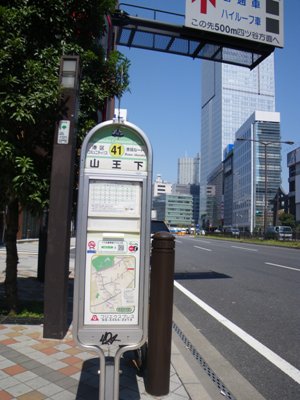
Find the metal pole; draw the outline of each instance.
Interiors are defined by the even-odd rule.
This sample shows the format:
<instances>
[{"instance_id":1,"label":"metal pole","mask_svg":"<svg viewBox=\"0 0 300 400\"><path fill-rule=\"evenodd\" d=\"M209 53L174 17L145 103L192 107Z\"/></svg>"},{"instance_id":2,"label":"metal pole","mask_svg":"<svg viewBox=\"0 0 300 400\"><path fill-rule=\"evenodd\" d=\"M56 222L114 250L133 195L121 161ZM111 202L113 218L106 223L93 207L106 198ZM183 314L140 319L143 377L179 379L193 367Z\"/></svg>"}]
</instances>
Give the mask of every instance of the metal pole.
<instances>
[{"instance_id":1,"label":"metal pole","mask_svg":"<svg viewBox=\"0 0 300 400\"><path fill-rule=\"evenodd\" d=\"M45 270L44 309L44 324L43 337L55 339L63 339L68 328L67 321L68 287L70 240L71 216L75 154L76 144L75 127L77 118L78 104L77 97L78 93L79 61L79 56L63 56L61 60L60 79L63 89L63 98L60 103L64 106L64 119L56 127L55 137L53 149L50 195L46 261ZM66 61L66 69L72 63L74 75L70 77L68 73L64 76L64 64ZM68 86L71 80L73 86ZM63 86L63 79L65 79L65 86Z\"/></svg>"},{"instance_id":2,"label":"metal pole","mask_svg":"<svg viewBox=\"0 0 300 400\"><path fill-rule=\"evenodd\" d=\"M103 400L114 400L114 380L115 372L114 374L115 368L115 358L113 357L106 356L105 359L105 377L104 396L105 396ZM100 372L101 374L101 369Z\"/></svg>"},{"instance_id":3,"label":"metal pole","mask_svg":"<svg viewBox=\"0 0 300 400\"><path fill-rule=\"evenodd\" d=\"M171 348L172 326L173 294L174 265L175 253L174 249L175 243L173 235L167 232L159 232L154 235L152 246L150 290L150 297L148 349L145 386L148 393L154 396L163 396L169 394L170 378Z\"/></svg>"}]
</instances>

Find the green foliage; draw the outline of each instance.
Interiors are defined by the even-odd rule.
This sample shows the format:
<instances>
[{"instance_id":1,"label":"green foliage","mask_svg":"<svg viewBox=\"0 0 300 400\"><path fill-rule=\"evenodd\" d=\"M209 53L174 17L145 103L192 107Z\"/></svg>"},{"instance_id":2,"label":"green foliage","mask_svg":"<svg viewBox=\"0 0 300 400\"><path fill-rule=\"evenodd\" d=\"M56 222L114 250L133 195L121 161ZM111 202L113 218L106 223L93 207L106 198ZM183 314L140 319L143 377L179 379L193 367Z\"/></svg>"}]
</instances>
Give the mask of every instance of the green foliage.
<instances>
[{"instance_id":1,"label":"green foliage","mask_svg":"<svg viewBox=\"0 0 300 400\"><path fill-rule=\"evenodd\" d=\"M42 319L44 316L43 307L43 303L44 302L32 300L34 301L21 301L18 307L13 316L15 319L19 318ZM5 318L11 316L10 311L5 305L0 302L0 321L1 323L5 323Z\"/></svg>"},{"instance_id":2,"label":"green foliage","mask_svg":"<svg viewBox=\"0 0 300 400\"><path fill-rule=\"evenodd\" d=\"M286 226L290 226L292 229L295 228L296 224L294 215L287 213L282 213L279 217L279 219L281 223L281 225Z\"/></svg>"},{"instance_id":3,"label":"green foliage","mask_svg":"<svg viewBox=\"0 0 300 400\"><path fill-rule=\"evenodd\" d=\"M34 211L39 211L47 204L48 196L54 131L56 122L60 119L61 110L58 102L61 88L58 83L58 77L61 54L75 54L81 57L80 110L78 128L78 147L87 130L97 123L97 112L102 109L106 100L115 96L121 96L128 86L128 62L119 52L114 52L106 59L100 40L105 33L104 15L114 9L116 0L46 0L2 0L0 7L0 166L0 208L4 207L12 199L18 199L22 206L28 207Z\"/></svg>"}]
</instances>

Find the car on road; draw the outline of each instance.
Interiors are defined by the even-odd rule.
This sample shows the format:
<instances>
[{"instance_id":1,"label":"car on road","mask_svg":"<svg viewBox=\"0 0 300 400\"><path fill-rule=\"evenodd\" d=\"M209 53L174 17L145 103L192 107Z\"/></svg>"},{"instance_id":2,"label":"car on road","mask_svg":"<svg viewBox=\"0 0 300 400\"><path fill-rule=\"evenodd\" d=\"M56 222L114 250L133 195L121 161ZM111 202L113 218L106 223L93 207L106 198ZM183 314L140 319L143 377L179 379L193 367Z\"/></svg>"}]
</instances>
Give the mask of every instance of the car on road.
<instances>
[{"instance_id":1,"label":"car on road","mask_svg":"<svg viewBox=\"0 0 300 400\"><path fill-rule=\"evenodd\" d=\"M237 238L241 237L240 236L240 230L238 228L228 227L230 228L225 228L224 231L225 235L227 235Z\"/></svg>"},{"instance_id":2,"label":"car on road","mask_svg":"<svg viewBox=\"0 0 300 400\"><path fill-rule=\"evenodd\" d=\"M286 240L292 240L293 234L292 230L290 226L269 226L267 229L266 233L266 237L267 239Z\"/></svg>"},{"instance_id":3,"label":"car on road","mask_svg":"<svg viewBox=\"0 0 300 400\"><path fill-rule=\"evenodd\" d=\"M155 233L162 231L170 232L168 227L164 221L158 220L151 220L151 235L153 235Z\"/></svg>"},{"instance_id":4,"label":"car on road","mask_svg":"<svg viewBox=\"0 0 300 400\"><path fill-rule=\"evenodd\" d=\"M151 220L151 246L149 247L152 247L152 242L154 234L158 232L170 232L169 228L168 227L164 221L158 220Z\"/></svg>"}]
</instances>

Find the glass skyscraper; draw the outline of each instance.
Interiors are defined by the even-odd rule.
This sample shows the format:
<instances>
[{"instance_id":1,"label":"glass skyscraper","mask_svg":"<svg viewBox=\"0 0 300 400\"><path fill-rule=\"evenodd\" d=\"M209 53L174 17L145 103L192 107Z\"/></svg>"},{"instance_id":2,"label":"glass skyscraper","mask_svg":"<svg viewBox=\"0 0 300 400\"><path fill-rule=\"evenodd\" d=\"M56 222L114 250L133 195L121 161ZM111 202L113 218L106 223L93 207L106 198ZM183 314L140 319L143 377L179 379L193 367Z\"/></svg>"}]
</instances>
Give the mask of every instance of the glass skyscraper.
<instances>
[{"instance_id":1,"label":"glass skyscraper","mask_svg":"<svg viewBox=\"0 0 300 400\"><path fill-rule=\"evenodd\" d=\"M201 157L200 180L201 189L200 200L200 216L206 215L206 191L207 179L209 175L223 160L223 153L228 144L234 143L235 133L240 127L250 116L255 110L275 112L275 106L274 56L272 53L268 58L251 71L247 68L208 61L202 61L202 97L201 104L202 108L201 115Z\"/></svg>"},{"instance_id":2,"label":"glass skyscraper","mask_svg":"<svg viewBox=\"0 0 300 400\"><path fill-rule=\"evenodd\" d=\"M281 184L281 157L280 134L280 114L267 112L256 111L251 116L242 126L237 132L237 138L243 139L235 142L233 161L233 196L232 225L244 230L245 229L252 233L256 230L263 230L265 225L272 225L273 219L273 213L271 209L271 205Z\"/></svg>"},{"instance_id":3,"label":"glass skyscraper","mask_svg":"<svg viewBox=\"0 0 300 400\"><path fill-rule=\"evenodd\" d=\"M199 152L194 158L188 157L183 157L178 159L178 170L177 183L180 184L194 184L199 185L199 181L200 177L199 178L200 170L200 159Z\"/></svg>"}]
</instances>

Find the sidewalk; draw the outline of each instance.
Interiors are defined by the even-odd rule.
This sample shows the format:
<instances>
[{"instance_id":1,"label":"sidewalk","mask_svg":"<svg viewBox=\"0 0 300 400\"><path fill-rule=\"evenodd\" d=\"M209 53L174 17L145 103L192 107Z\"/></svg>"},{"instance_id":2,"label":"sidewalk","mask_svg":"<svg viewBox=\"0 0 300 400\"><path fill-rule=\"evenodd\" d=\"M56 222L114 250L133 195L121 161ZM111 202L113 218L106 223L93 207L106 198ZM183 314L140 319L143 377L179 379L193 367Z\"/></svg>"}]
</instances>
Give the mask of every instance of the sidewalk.
<instances>
[{"instance_id":1,"label":"sidewalk","mask_svg":"<svg viewBox=\"0 0 300 400\"><path fill-rule=\"evenodd\" d=\"M43 339L43 325L25 325L10 323L5 323L0 326L0 399L37 400L47 399L58 400L99 400L99 361L97 354L80 349L74 342L70 330L63 340L55 340ZM185 345L178 341L177 334L173 332L170 384L170 393L162 398L166 400L178 400L183 399L200 400L225 399L220 390L212 384L207 376L200 381L183 355L188 352ZM27 242L18 244L20 263L18 268L19 286L19 298L24 299L42 299L43 293L43 285L36 280L37 270L37 242ZM151 399L159 399L146 393L143 377L140 376L134 362L134 355L128 351L121 360L120 389L120 399L124 400ZM3 296L3 287L5 264L5 250L2 246L0 250L0 296ZM71 279L73 278L74 266L74 256L71 251L70 263Z\"/></svg>"},{"instance_id":2,"label":"sidewalk","mask_svg":"<svg viewBox=\"0 0 300 400\"><path fill-rule=\"evenodd\" d=\"M99 383L99 360L96 354L82 350L76 346L69 331L64 340L51 340L42 338L42 327L31 325L1 325L0 330L0 396L1 400L11 399L30 400L51 399L55 400L82 399L88 400L99 399L98 387ZM121 363L120 388L120 399L147 399L154 398L145 392L143 378L139 377L132 361L131 354L126 353ZM170 381L170 394L164 399L190 399L190 398L174 368L172 366ZM173 348L173 354L178 353L177 349Z\"/></svg>"}]
</instances>

